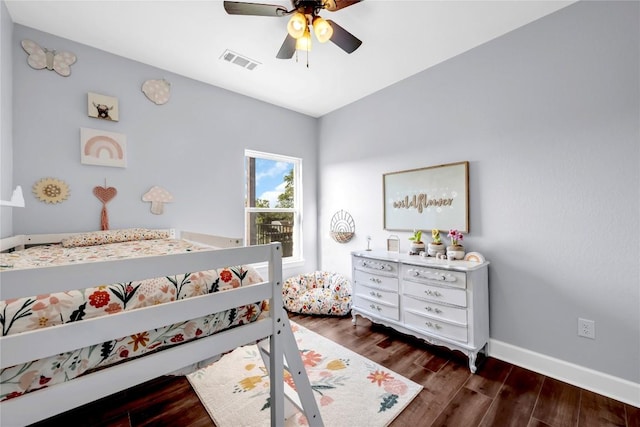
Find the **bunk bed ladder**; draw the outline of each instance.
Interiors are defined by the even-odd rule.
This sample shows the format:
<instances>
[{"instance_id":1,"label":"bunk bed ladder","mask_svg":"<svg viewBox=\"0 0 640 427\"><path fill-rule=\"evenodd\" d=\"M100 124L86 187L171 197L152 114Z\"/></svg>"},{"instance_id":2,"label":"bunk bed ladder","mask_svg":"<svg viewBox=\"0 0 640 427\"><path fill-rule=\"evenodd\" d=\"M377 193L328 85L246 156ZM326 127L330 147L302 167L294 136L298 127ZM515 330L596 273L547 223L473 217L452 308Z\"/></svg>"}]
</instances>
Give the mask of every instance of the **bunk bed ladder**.
<instances>
[{"instance_id":1,"label":"bunk bed ladder","mask_svg":"<svg viewBox=\"0 0 640 427\"><path fill-rule=\"evenodd\" d=\"M296 391L286 383L284 385L284 393L286 400L285 416L289 417L294 414L296 409L303 413L306 417L310 427L324 427L317 403L314 397L312 388L296 343L286 311L282 308L282 328L283 334L282 338L283 352L286 360L284 367L291 375L296 388ZM257 344L265 366L269 370L271 365L270 358L269 340L265 339Z\"/></svg>"}]
</instances>

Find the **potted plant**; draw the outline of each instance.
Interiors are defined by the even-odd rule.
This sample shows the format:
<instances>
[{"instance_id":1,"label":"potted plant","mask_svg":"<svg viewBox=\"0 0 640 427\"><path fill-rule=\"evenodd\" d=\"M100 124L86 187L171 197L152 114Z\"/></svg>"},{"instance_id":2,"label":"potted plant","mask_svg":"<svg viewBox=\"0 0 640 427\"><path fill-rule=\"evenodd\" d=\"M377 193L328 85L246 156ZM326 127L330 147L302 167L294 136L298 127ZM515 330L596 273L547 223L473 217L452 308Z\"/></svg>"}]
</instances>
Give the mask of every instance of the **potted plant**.
<instances>
[{"instance_id":1,"label":"potted plant","mask_svg":"<svg viewBox=\"0 0 640 427\"><path fill-rule=\"evenodd\" d=\"M428 250L427 252L429 256L435 257L439 254L445 254L445 247L441 240L440 231L437 229L432 229L432 242L428 244Z\"/></svg>"},{"instance_id":2,"label":"potted plant","mask_svg":"<svg viewBox=\"0 0 640 427\"><path fill-rule=\"evenodd\" d=\"M414 232L413 236L409 237L409 240L412 241L409 252L410 255L420 254L420 252L424 252L425 248L425 244L421 241L422 236L422 232L423 231L419 230L418 231L414 230Z\"/></svg>"},{"instance_id":3,"label":"potted plant","mask_svg":"<svg viewBox=\"0 0 640 427\"><path fill-rule=\"evenodd\" d=\"M450 259L459 260L463 259L465 254L465 250L461 243L463 239L462 233L455 229L451 229L448 234L451 239L451 245L447 247L447 257Z\"/></svg>"}]
</instances>

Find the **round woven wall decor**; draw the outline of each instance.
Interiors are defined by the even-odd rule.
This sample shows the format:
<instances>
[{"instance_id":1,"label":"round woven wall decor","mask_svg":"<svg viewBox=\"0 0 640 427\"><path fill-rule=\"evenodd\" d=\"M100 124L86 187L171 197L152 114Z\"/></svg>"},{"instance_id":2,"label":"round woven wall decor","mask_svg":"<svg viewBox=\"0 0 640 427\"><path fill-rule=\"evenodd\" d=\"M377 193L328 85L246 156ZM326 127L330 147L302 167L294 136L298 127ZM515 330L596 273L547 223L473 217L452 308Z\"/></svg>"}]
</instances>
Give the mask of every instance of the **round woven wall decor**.
<instances>
[{"instance_id":1,"label":"round woven wall decor","mask_svg":"<svg viewBox=\"0 0 640 427\"><path fill-rule=\"evenodd\" d=\"M345 243L351 240L355 233L355 224L353 219L351 215L347 212L342 209L334 214L331 220L331 236L336 242L341 243Z\"/></svg>"}]
</instances>

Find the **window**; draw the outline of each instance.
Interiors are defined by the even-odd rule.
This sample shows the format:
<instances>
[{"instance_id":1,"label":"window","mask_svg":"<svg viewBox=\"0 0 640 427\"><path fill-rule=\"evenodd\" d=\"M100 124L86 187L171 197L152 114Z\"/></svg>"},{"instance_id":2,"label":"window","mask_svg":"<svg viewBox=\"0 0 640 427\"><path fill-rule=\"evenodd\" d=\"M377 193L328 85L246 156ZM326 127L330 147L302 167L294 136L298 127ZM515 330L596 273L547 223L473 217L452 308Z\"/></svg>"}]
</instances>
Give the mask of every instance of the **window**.
<instances>
[{"instance_id":1,"label":"window","mask_svg":"<svg viewBox=\"0 0 640 427\"><path fill-rule=\"evenodd\" d=\"M302 239L301 226L302 222L301 165L301 159L253 151L245 150L245 176L246 180L245 205L245 241L247 245L258 245L278 241L282 243L283 257L287 261L298 260L302 259Z\"/></svg>"}]
</instances>

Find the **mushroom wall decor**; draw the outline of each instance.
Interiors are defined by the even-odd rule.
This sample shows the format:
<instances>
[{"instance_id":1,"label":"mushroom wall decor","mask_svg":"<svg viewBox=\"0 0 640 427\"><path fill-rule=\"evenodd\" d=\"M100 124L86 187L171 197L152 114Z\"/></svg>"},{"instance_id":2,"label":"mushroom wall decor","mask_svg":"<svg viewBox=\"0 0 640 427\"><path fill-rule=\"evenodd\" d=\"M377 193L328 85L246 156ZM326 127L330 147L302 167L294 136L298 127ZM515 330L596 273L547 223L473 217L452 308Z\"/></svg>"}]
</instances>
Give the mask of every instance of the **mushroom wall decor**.
<instances>
[{"instance_id":1,"label":"mushroom wall decor","mask_svg":"<svg viewBox=\"0 0 640 427\"><path fill-rule=\"evenodd\" d=\"M142 200L146 202L151 202L151 213L158 215L163 214L164 210L164 203L169 203L174 201L173 195L163 188L158 186L153 186L148 192L143 195Z\"/></svg>"}]
</instances>

